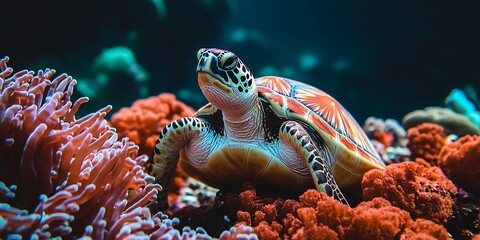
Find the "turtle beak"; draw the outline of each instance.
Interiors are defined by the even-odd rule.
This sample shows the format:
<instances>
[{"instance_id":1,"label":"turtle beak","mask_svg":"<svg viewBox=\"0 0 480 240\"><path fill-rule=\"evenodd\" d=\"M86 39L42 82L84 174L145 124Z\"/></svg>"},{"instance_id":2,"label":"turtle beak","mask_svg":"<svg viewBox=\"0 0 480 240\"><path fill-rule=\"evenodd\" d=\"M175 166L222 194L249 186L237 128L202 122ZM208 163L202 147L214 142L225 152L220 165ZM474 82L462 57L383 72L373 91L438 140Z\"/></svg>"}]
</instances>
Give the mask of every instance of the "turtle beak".
<instances>
[{"instance_id":1,"label":"turtle beak","mask_svg":"<svg viewBox=\"0 0 480 240\"><path fill-rule=\"evenodd\" d=\"M205 86L212 85L223 92L230 94L232 93L232 90L228 87L222 83L217 79L207 72L199 71L197 67L198 78L198 82L199 86Z\"/></svg>"}]
</instances>

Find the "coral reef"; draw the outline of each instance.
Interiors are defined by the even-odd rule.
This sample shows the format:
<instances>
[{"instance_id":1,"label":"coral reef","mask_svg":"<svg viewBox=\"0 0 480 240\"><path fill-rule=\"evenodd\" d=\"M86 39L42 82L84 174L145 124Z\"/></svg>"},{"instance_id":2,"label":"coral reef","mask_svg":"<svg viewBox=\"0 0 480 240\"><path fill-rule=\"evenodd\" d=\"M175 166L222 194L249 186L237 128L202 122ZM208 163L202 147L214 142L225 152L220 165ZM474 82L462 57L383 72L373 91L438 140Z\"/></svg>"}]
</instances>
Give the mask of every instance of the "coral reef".
<instances>
[{"instance_id":1,"label":"coral reef","mask_svg":"<svg viewBox=\"0 0 480 240\"><path fill-rule=\"evenodd\" d=\"M400 235L400 239L413 239L419 236L426 236L439 239L448 239L448 233L444 227L428 220L422 219L412 220L408 212L395 207L383 198L376 198L370 201L362 203L353 209L344 205L322 193L312 190L308 190L300 196L298 201L290 200L263 198L257 196L256 190L249 186L243 186L247 188L237 198L230 196L228 204L233 210L237 210L237 224L252 226L259 239L350 239L354 238L371 239L394 239Z\"/></svg>"},{"instance_id":2,"label":"coral reef","mask_svg":"<svg viewBox=\"0 0 480 240\"><path fill-rule=\"evenodd\" d=\"M441 224L445 223L448 218L452 216L452 206L455 200L456 188L450 180L444 176L440 168L431 166L423 160L423 165L416 162L407 162L388 165L384 171L371 170L365 174L362 181L363 197L366 201L379 197L384 198L391 202L393 206L396 206L410 213L413 219L424 218Z\"/></svg>"},{"instance_id":3,"label":"coral reef","mask_svg":"<svg viewBox=\"0 0 480 240\"><path fill-rule=\"evenodd\" d=\"M461 136L469 134L473 134L480 135L480 128L473 123L466 117L449 109L440 107L427 107L423 110L416 110L409 113L403 117L402 122L403 126L408 129L417 125L425 122L438 124L444 128L445 135L454 134Z\"/></svg>"},{"instance_id":4,"label":"coral reef","mask_svg":"<svg viewBox=\"0 0 480 240\"><path fill-rule=\"evenodd\" d=\"M479 160L480 153L480 136L473 136L467 135L458 139L458 140L447 145L442 149L439 155L439 165L445 173L455 184L469 192L476 195L480 195L480 158Z\"/></svg>"},{"instance_id":5,"label":"coral reef","mask_svg":"<svg viewBox=\"0 0 480 240\"><path fill-rule=\"evenodd\" d=\"M371 140L375 147L377 151L380 155L383 161L387 164L402 162L406 160L409 160L410 152L407 146L408 139L407 138L407 133L399 123L399 122L394 119L388 119L384 120L380 118L370 117L364 121L363 128Z\"/></svg>"},{"instance_id":6,"label":"coral reef","mask_svg":"<svg viewBox=\"0 0 480 240\"><path fill-rule=\"evenodd\" d=\"M185 182L185 176L179 175L175 182L174 216L168 216L161 212L151 213L149 206L161 189L146 172L148 161L160 129L171 121L193 114L193 110L177 100L173 94L163 94L137 102L130 108L123 109L113 116L110 127L105 119L111 105L78 119L75 114L88 99L71 100L76 81L65 73L54 78L55 70L47 69L36 73L26 70L15 73L6 64L7 58L0 61L0 145L0 238L35 238L132 239L164 238L171 239L212 239L206 230L221 239L349 239L353 238L380 239L448 239L450 234L459 239L477 238L480 231L480 202L476 196L480 187L479 176L480 136L465 136L450 144L440 125L427 123L408 129L408 144L411 154L388 155L392 148L406 148L406 132L394 120L369 119L364 126L368 134L386 149L385 154L388 165L384 171L372 170L365 174L362 183L364 201L352 208L314 190L307 190L297 200L266 197L250 185L244 185L242 193L217 192L197 182ZM391 164L397 161L404 161L409 158L416 161ZM460 188L458 192L452 181Z\"/></svg>"},{"instance_id":7,"label":"coral reef","mask_svg":"<svg viewBox=\"0 0 480 240\"><path fill-rule=\"evenodd\" d=\"M387 122L382 119L377 118L373 117L368 117L365 121L363 128L369 137L378 141L386 148L390 147L393 143L395 139L395 135L391 131L387 130Z\"/></svg>"},{"instance_id":8,"label":"coral reef","mask_svg":"<svg viewBox=\"0 0 480 240\"><path fill-rule=\"evenodd\" d=\"M144 99L138 100L129 108L126 107L113 114L110 122L112 126L116 128L118 135L122 137L127 137L140 147L139 154L146 154L149 156L153 153L153 149L161 131L166 125L172 121L185 117L193 115L194 110L176 99L175 95L166 93Z\"/></svg>"},{"instance_id":9,"label":"coral reef","mask_svg":"<svg viewBox=\"0 0 480 240\"><path fill-rule=\"evenodd\" d=\"M438 166L439 156L441 150L446 144L446 137L443 132L443 128L439 125L430 123L424 123L408 129L408 142L407 146L411 152L411 157L413 161L417 158L421 158L427 161L430 165Z\"/></svg>"}]
</instances>

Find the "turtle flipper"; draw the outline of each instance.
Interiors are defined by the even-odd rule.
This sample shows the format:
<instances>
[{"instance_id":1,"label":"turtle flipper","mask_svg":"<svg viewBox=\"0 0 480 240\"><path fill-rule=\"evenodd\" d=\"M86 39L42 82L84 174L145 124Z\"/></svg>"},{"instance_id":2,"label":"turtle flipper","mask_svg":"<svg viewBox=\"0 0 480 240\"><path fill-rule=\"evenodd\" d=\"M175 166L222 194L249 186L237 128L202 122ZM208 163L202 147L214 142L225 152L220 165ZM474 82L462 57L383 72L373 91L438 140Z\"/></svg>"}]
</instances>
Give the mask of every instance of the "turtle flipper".
<instances>
[{"instance_id":1,"label":"turtle flipper","mask_svg":"<svg viewBox=\"0 0 480 240\"><path fill-rule=\"evenodd\" d=\"M329 163L334 157L330 150L323 140L319 139L314 141L303 126L299 123L294 121L287 121L280 126L279 137L283 144L287 144L294 148L304 159L312 175L316 187L318 191L323 192L343 203L348 205L348 203L338 186L334 178Z\"/></svg>"},{"instance_id":2,"label":"turtle flipper","mask_svg":"<svg viewBox=\"0 0 480 240\"><path fill-rule=\"evenodd\" d=\"M164 127L156 143L149 170L150 174L155 177L155 182L160 184L163 188L158 195L157 202L158 200L158 210L164 210L168 208L168 187L178 164L180 154L180 150L188 144L190 144L194 141L198 141L203 131L206 131L206 124L202 119L191 117L186 117L172 122Z\"/></svg>"}]
</instances>

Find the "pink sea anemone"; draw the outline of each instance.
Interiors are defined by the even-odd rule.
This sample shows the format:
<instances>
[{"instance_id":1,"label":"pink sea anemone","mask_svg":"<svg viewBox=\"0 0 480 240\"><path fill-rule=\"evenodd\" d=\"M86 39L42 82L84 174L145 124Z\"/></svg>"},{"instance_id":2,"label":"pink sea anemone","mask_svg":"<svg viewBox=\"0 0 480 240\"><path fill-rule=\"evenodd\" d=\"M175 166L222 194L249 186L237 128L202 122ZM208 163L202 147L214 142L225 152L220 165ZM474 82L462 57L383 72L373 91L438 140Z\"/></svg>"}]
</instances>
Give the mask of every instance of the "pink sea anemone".
<instances>
[{"instance_id":1,"label":"pink sea anemone","mask_svg":"<svg viewBox=\"0 0 480 240\"><path fill-rule=\"evenodd\" d=\"M81 104L87 102L88 98L81 98L72 104L71 98L76 81L71 77L63 74L51 80L56 71L49 69L36 73L26 70L15 73L6 64L9 58L0 59L0 157L0 236L15 236L44 238L68 236L77 237L85 236L97 239L108 239L121 238L138 234L176 234L161 215L152 216L146 205L155 198L161 187L153 182L153 178L146 173L145 165L149 159L145 156L137 156L138 147L126 139L119 140L115 130L108 126L104 117L112 106L108 106L98 111L78 119L74 117Z\"/></svg>"}]
</instances>

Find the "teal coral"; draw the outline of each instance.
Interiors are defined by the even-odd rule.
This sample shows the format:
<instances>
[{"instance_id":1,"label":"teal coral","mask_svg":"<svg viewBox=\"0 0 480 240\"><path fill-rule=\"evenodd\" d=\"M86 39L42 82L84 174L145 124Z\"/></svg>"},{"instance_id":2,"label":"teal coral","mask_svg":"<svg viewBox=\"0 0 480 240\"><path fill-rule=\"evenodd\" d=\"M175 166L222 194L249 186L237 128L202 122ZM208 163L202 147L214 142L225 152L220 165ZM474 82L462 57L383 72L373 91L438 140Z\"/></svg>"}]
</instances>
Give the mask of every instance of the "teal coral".
<instances>
[{"instance_id":1,"label":"teal coral","mask_svg":"<svg viewBox=\"0 0 480 240\"><path fill-rule=\"evenodd\" d=\"M480 128L480 112L477 108L475 104L470 100L468 98L465 92L459 89L453 89L450 93L445 100L446 106L452 110L465 116L473 123Z\"/></svg>"},{"instance_id":2,"label":"teal coral","mask_svg":"<svg viewBox=\"0 0 480 240\"><path fill-rule=\"evenodd\" d=\"M469 134L473 134L480 135L480 112L475 102L476 99L470 99L465 92L459 89L453 89L444 101L447 108L441 107L427 107L423 110L416 110L411 112L404 116L402 120L403 125L407 129L426 122L440 124L444 129L446 134L455 134L459 136L463 136ZM469 95L475 95L474 92ZM470 89L470 93L474 90Z\"/></svg>"}]
</instances>

